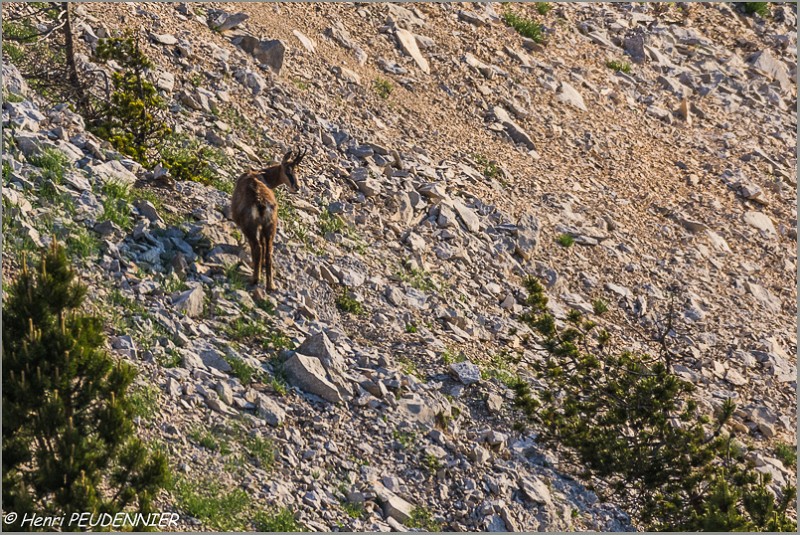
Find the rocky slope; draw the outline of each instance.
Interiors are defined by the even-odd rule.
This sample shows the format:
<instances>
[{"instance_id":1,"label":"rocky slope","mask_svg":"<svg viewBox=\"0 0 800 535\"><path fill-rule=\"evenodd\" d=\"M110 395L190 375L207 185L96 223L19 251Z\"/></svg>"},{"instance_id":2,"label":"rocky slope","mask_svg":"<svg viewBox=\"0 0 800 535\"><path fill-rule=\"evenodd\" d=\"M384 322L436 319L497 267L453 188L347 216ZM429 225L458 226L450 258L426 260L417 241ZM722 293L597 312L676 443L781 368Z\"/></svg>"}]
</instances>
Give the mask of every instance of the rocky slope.
<instances>
[{"instance_id":1,"label":"rocky slope","mask_svg":"<svg viewBox=\"0 0 800 535\"><path fill-rule=\"evenodd\" d=\"M111 349L140 368L141 433L164 446L185 482L245 492L256 508L287 505L307 529L359 531L441 527L447 530L624 530L636 527L623 510L603 502L567 474L556 453L539 447L534 430L518 431L507 379L531 374L525 364L538 357L523 344L530 331L518 319L524 299L521 278L531 273L545 278L552 308L562 317L570 308L591 314L594 299L611 304L601 323L627 346L646 350L645 335L663 316L673 291L682 329L674 336L684 355L679 374L699 386L698 402L710 411L731 396L739 405L732 426L745 436L759 470L771 473L777 486L796 477L772 453L776 443L796 444L796 66L796 7L776 5L772 20L743 16L726 5L556 4L543 16L532 5L466 4L124 4L83 4L75 10L85 66L98 38L137 27L177 131L215 147L228 161L215 169L219 188L191 182L172 182L118 154L86 130L81 117L32 93L11 64L3 67L4 175L4 273L13 276L19 248L41 245L54 236L100 242L100 250L80 260L81 277L91 285L95 310L109 318ZM276 248L278 291L270 296L245 289L249 252L227 215L231 182L242 170L278 156L291 146L308 147L298 195L284 195ZM109 182L123 182L149 194L135 202L128 227L106 220ZM65 153L68 169L55 189L75 206L67 218L53 199L40 193L52 177L41 170L48 148ZM545 45L521 37L497 16L506 8L545 23ZM191 516L181 498L164 493L163 507L181 512L181 528L247 527L246 522L223 525ZM607 67L608 61L631 62L629 74ZM571 248L556 243L565 233L575 240Z\"/></svg>"}]
</instances>

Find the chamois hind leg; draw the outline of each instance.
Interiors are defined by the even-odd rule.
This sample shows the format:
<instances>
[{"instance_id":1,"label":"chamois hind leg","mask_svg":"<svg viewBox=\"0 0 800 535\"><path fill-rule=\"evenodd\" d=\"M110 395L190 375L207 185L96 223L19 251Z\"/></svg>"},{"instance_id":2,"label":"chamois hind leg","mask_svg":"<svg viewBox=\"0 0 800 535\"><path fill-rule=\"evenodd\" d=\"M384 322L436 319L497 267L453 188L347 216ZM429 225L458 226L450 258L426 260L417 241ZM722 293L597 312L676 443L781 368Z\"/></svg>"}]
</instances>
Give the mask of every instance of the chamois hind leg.
<instances>
[{"instance_id":1,"label":"chamois hind leg","mask_svg":"<svg viewBox=\"0 0 800 535\"><path fill-rule=\"evenodd\" d=\"M266 258L266 266L267 290L274 291L276 288L274 281L274 269L272 260L273 256L273 251L274 239L276 231L276 226L274 225L268 225L264 233L265 236L264 247Z\"/></svg>"},{"instance_id":2,"label":"chamois hind leg","mask_svg":"<svg viewBox=\"0 0 800 535\"><path fill-rule=\"evenodd\" d=\"M252 284L257 286L259 283L262 266L262 250L260 241L257 236L248 236L248 240L250 245L251 251L253 275L252 276Z\"/></svg>"}]
</instances>

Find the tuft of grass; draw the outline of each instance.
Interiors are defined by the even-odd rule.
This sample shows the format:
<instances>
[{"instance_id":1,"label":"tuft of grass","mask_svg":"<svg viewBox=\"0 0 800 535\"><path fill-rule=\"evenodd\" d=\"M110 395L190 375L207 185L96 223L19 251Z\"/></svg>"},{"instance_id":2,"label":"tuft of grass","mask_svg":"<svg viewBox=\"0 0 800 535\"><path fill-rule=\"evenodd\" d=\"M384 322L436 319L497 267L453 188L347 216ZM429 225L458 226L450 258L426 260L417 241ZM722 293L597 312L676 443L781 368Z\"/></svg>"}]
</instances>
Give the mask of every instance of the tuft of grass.
<instances>
[{"instance_id":1,"label":"tuft of grass","mask_svg":"<svg viewBox=\"0 0 800 535\"><path fill-rule=\"evenodd\" d=\"M193 481L182 478L175 483L173 492L176 502L176 506L190 516L200 520L206 527L222 531L242 531L246 523L244 514L250 505L250 498L244 490L238 488L230 490L224 487L217 481L210 478Z\"/></svg>"},{"instance_id":2,"label":"tuft of grass","mask_svg":"<svg viewBox=\"0 0 800 535\"><path fill-rule=\"evenodd\" d=\"M774 448L774 452L777 458L788 468L794 469L797 464L797 451L796 447L783 442L778 442Z\"/></svg>"},{"instance_id":3,"label":"tuft of grass","mask_svg":"<svg viewBox=\"0 0 800 535\"><path fill-rule=\"evenodd\" d=\"M494 179L500 175L501 171L498 165L494 161L490 160L485 156L476 152L472 157L475 162L482 167L481 171L487 178Z\"/></svg>"},{"instance_id":4,"label":"tuft of grass","mask_svg":"<svg viewBox=\"0 0 800 535\"><path fill-rule=\"evenodd\" d=\"M404 267L402 270L398 270L395 274L395 278L402 282L406 282L416 289L425 292L436 290L437 286L433 281L429 273L423 270L415 268Z\"/></svg>"},{"instance_id":5,"label":"tuft of grass","mask_svg":"<svg viewBox=\"0 0 800 535\"><path fill-rule=\"evenodd\" d=\"M67 252L70 257L87 258L96 256L100 251L100 243L97 237L91 233L84 227L80 225L76 225L70 229L70 231L66 238Z\"/></svg>"},{"instance_id":6,"label":"tuft of grass","mask_svg":"<svg viewBox=\"0 0 800 535\"><path fill-rule=\"evenodd\" d=\"M226 358L226 360L231 365L231 373L241 381L243 385L248 385L253 382L254 378L257 378L259 374L258 370L251 366L241 359L233 357Z\"/></svg>"},{"instance_id":7,"label":"tuft of grass","mask_svg":"<svg viewBox=\"0 0 800 535\"><path fill-rule=\"evenodd\" d=\"M574 238L570 235L565 233L560 235L556 239L557 243L562 246L567 248L572 246L575 242Z\"/></svg>"},{"instance_id":8,"label":"tuft of grass","mask_svg":"<svg viewBox=\"0 0 800 535\"><path fill-rule=\"evenodd\" d=\"M253 521L255 529L259 532L304 532L306 531L300 523L295 520L293 512L286 507L281 509L274 509L257 513Z\"/></svg>"},{"instance_id":9,"label":"tuft of grass","mask_svg":"<svg viewBox=\"0 0 800 535\"><path fill-rule=\"evenodd\" d=\"M771 15L771 11L770 6L770 2L740 2L741 7L745 13L750 15L755 14L765 18Z\"/></svg>"},{"instance_id":10,"label":"tuft of grass","mask_svg":"<svg viewBox=\"0 0 800 535\"><path fill-rule=\"evenodd\" d=\"M412 323L408 323L405 327L405 332L410 334L412 333L416 333L418 332L418 328Z\"/></svg>"},{"instance_id":11,"label":"tuft of grass","mask_svg":"<svg viewBox=\"0 0 800 535\"><path fill-rule=\"evenodd\" d=\"M431 474L435 474L442 468L442 464L440 460L434 455L430 453L425 455L424 464Z\"/></svg>"},{"instance_id":12,"label":"tuft of grass","mask_svg":"<svg viewBox=\"0 0 800 535\"><path fill-rule=\"evenodd\" d=\"M606 62L606 66L611 69L615 71L620 71L629 74L631 71L631 64L626 61L614 60L610 60Z\"/></svg>"},{"instance_id":13,"label":"tuft of grass","mask_svg":"<svg viewBox=\"0 0 800 535\"><path fill-rule=\"evenodd\" d=\"M378 76L373 82L373 86L375 90L379 97L383 99L387 99L393 91L393 87L392 83L388 80L382 77Z\"/></svg>"},{"instance_id":14,"label":"tuft of grass","mask_svg":"<svg viewBox=\"0 0 800 535\"><path fill-rule=\"evenodd\" d=\"M225 439L212 432L202 428L196 427L189 432L189 438L193 440L203 447L213 452L218 452L223 455L227 455L231 453L230 447L228 443Z\"/></svg>"},{"instance_id":15,"label":"tuft of grass","mask_svg":"<svg viewBox=\"0 0 800 535\"><path fill-rule=\"evenodd\" d=\"M239 271L239 263L232 263L224 267L225 280L227 280L230 288L233 290L242 290L246 288L247 281L241 274Z\"/></svg>"},{"instance_id":16,"label":"tuft of grass","mask_svg":"<svg viewBox=\"0 0 800 535\"><path fill-rule=\"evenodd\" d=\"M452 350L448 349L440 354L443 361L447 366L454 363L466 361L466 356L461 352L456 352Z\"/></svg>"},{"instance_id":17,"label":"tuft of grass","mask_svg":"<svg viewBox=\"0 0 800 535\"><path fill-rule=\"evenodd\" d=\"M423 507L415 507L411 513L411 518L405 523L406 527L413 528L419 528L429 532L437 532L441 531L441 524L433 519L433 515L429 510Z\"/></svg>"},{"instance_id":18,"label":"tuft of grass","mask_svg":"<svg viewBox=\"0 0 800 535\"><path fill-rule=\"evenodd\" d=\"M602 299L598 298L592 302L593 310L596 315L601 315L608 311L608 304Z\"/></svg>"},{"instance_id":19,"label":"tuft of grass","mask_svg":"<svg viewBox=\"0 0 800 535\"><path fill-rule=\"evenodd\" d=\"M42 169L42 176L56 184L61 184L63 180L66 169L70 162L66 155L58 149L46 148L40 153L29 158L31 164Z\"/></svg>"},{"instance_id":20,"label":"tuft of grass","mask_svg":"<svg viewBox=\"0 0 800 535\"><path fill-rule=\"evenodd\" d=\"M417 439L416 434L412 431L405 431L394 429L392 435L394 440L396 440L405 450L411 446L415 443Z\"/></svg>"},{"instance_id":21,"label":"tuft of grass","mask_svg":"<svg viewBox=\"0 0 800 535\"><path fill-rule=\"evenodd\" d=\"M277 459L277 452L273 443L271 440L256 436L248 438L246 445L246 449L258 467L266 471L270 471L273 469Z\"/></svg>"},{"instance_id":22,"label":"tuft of grass","mask_svg":"<svg viewBox=\"0 0 800 535\"><path fill-rule=\"evenodd\" d=\"M109 181L103 187L103 192L105 196L103 203L103 212L99 219L102 220L110 220L121 228L127 230L132 226L131 211L132 196L130 187L119 182L113 181Z\"/></svg>"},{"instance_id":23,"label":"tuft of grass","mask_svg":"<svg viewBox=\"0 0 800 535\"><path fill-rule=\"evenodd\" d=\"M363 305L358 300L351 296L350 292L344 287L342 291L337 297L335 301L337 308L341 311L358 315L362 315L365 311Z\"/></svg>"},{"instance_id":24,"label":"tuft of grass","mask_svg":"<svg viewBox=\"0 0 800 535\"><path fill-rule=\"evenodd\" d=\"M536 4L536 8L539 14L543 16L547 14L548 12L552 10L553 6L548 2L537 2Z\"/></svg>"},{"instance_id":25,"label":"tuft of grass","mask_svg":"<svg viewBox=\"0 0 800 535\"><path fill-rule=\"evenodd\" d=\"M349 502L346 500L341 500L342 510L351 518L363 518L366 513L364 509L364 504L356 502Z\"/></svg>"},{"instance_id":26,"label":"tuft of grass","mask_svg":"<svg viewBox=\"0 0 800 535\"><path fill-rule=\"evenodd\" d=\"M344 220L339 216L327 210L323 210L319 219L319 227L322 234L324 235L328 233L336 233L341 232L348 228Z\"/></svg>"},{"instance_id":27,"label":"tuft of grass","mask_svg":"<svg viewBox=\"0 0 800 535\"><path fill-rule=\"evenodd\" d=\"M129 396L132 416L147 419L152 418L157 412L159 401L159 389L150 383L145 385L139 385L135 387Z\"/></svg>"},{"instance_id":28,"label":"tuft of grass","mask_svg":"<svg viewBox=\"0 0 800 535\"><path fill-rule=\"evenodd\" d=\"M169 349L165 353L156 355L156 360L161 367L167 368L171 368L178 367L182 361L182 357L178 351L174 349Z\"/></svg>"},{"instance_id":29,"label":"tuft of grass","mask_svg":"<svg viewBox=\"0 0 800 535\"><path fill-rule=\"evenodd\" d=\"M510 11L506 11L502 16L503 22L517 31L520 35L531 39L537 43L543 43L545 40L542 25L533 20L516 14Z\"/></svg>"}]
</instances>

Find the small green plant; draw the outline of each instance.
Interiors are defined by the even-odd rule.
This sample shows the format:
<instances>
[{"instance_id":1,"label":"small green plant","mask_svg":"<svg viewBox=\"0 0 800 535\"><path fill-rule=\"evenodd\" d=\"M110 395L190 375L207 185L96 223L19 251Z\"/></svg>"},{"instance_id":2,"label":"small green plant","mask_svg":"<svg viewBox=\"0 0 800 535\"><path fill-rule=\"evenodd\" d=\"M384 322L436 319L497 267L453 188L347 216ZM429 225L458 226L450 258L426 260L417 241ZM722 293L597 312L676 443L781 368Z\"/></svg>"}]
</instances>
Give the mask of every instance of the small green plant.
<instances>
[{"instance_id":1,"label":"small green plant","mask_svg":"<svg viewBox=\"0 0 800 535\"><path fill-rule=\"evenodd\" d=\"M431 275L425 271L417 268L404 266L404 268L395 272L395 278L402 282L406 282L416 289L424 292L436 290L437 286L432 279Z\"/></svg>"},{"instance_id":2,"label":"small green plant","mask_svg":"<svg viewBox=\"0 0 800 535\"><path fill-rule=\"evenodd\" d=\"M566 248L571 247L575 242L574 238L569 234L564 233L560 235L556 238L557 243L562 246Z\"/></svg>"},{"instance_id":3,"label":"small green plant","mask_svg":"<svg viewBox=\"0 0 800 535\"><path fill-rule=\"evenodd\" d=\"M466 360L466 356L462 352L458 351L458 352L450 349L446 349L446 350L442 352L441 357L444 363L448 365L459 362L462 362Z\"/></svg>"},{"instance_id":4,"label":"small green plant","mask_svg":"<svg viewBox=\"0 0 800 535\"><path fill-rule=\"evenodd\" d=\"M606 66L611 69L615 71L620 71L629 74L631 71L631 65L628 61L610 60L606 62Z\"/></svg>"},{"instance_id":5,"label":"small green plant","mask_svg":"<svg viewBox=\"0 0 800 535\"><path fill-rule=\"evenodd\" d=\"M765 18L770 16L771 12L770 7L770 2L742 2L738 3L746 14L756 14L760 16Z\"/></svg>"},{"instance_id":6,"label":"small green plant","mask_svg":"<svg viewBox=\"0 0 800 535\"><path fill-rule=\"evenodd\" d=\"M294 513L288 508L274 509L267 512L260 512L255 516L253 524L258 532L302 532L306 531L303 527L294 517Z\"/></svg>"},{"instance_id":7,"label":"small green plant","mask_svg":"<svg viewBox=\"0 0 800 535\"><path fill-rule=\"evenodd\" d=\"M235 357L229 357L225 359L231 365L231 373L241 381L243 385L248 385L253 382L254 378L256 378L260 375L258 371L243 360Z\"/></svg>"},{"instance_id":8,"label":"small green plant","mask_svg":"<svg viewBox=\"0 0 800 535\"><path fill-rule=\"evenodd\" d=\"M309 87L308 83L302 80L295 78L294 77L291 81L299 90L304 91L308 90L310 88Z\"/></svg>"},{"instance_id":9,"label":"small green plant","mask_svg":"<svg viewBox=\"0 0 800 535\"><path fill-rule=\"evenodd\" d=\"M341 217L327 210L323 210L319 219L319 227L322 234L343 232L343 230L347 229L347 225Z\"/></svg>"},{"instance_id":10,"label":"small green plant","mask_svg":"<svg viewBox=\"0 0 800 535\"><path fill-rule=\"evenodd\" d=\"M599 298L592 301L592 305L594 314L598 315L598 316L603 314L608 311L608 305L603 299L599 299Z\"/></svg>"},{"instance_id":11,"label":"small green plant","mask_svg":"<svg viewBox=\"0 0 800 535\"><path fill-rule=\"evenodd\" d=\"M539 14L543 16L544 16L554 7L548 2L537 2L536 4L536 8Z\"/></svg>"},{"instance_id":12,"label":"small green plant","mask_svg":"<svg viewBox=\"0 0 800 535\"><path fill-rule=\"evenodd\" d=\"M130 395L130 399L132 410L132 415L140 417L144 419L150 419L158 412L159 400L159 389L155 386L151 384L144 384L133 388Z\"/></svg>"},{"instance_id":13,"label":"small green plant","mask_svg":"<svg viewBox=\"0 0 800 535\"><path fill-rule=\"evenodd\" d=\"M350 518L357 519L364 517L366 512L364 508L363 504L356 502L341 501L341 507Z\"/></svg>"},{"instance_id":14,"label":"small green plant","mask_svg":"<svg viewBox=\"0 0 800 535\"><path fill-rule=\"evenodd\" d=\"M257 466L266 471L270 471L273 469L277 459L277 453L273 441L257 436L253 436L247 439L246 446L247 450Z\"/></svg>"},{"instance_id":15,"label":"small green plant","mask_svg":"<svg viewBox=\"0 0 800 535\"><path fill-rule=\"evenodd\" d=\"M350 293L347 288L343 288L341 293L337 297L335 301L337 308L341 311L357 315L362 315L365 311L363 305L354 297Z\"/></svg>"},{"instance_id":16,"label":"small green plant","mask_svg":"<svg viewBox=\"0 0 800 535\"><path fill-rule=\"evenodd\" d=\"M211 451L226 455L231 453L230 447L226 438L223 433L214 430L210 431L204 428L196 427L189 432L189 437L203 447Z\"/></svg>"},{"instance_id":17,"label":"small green plant","mask_svg":"<svg viewBox=\"0 0 800 535\"><path fill-rule=\"evenodd\" d=\"M490 160L485 156L476 152L471 158L481 167L481 172L488 178L493 179L497 178L502 173L499 167L494 161Z\"/></svg>"},{"instance_id":18,"label":"small green plant","mask_svg":"<svg viewBox=\"0 0 800 535\"><path fill-rule=\"evenodd\" d=\"M506 11L502 16L503 22L517 31L522 36L531 39L537 43L543 43L545 40L542 25L530 19L516 14L511 11Z\"/></svg>"},{"instance_id":19,"label":"small green plant","mask_svg":"<svg viewBox=\"0 0 800 535\"><path fill-rule=\"evenodd\" d=\"M87 258L96 256L100 250L100 243L96 236L88 231L86 228L80 225L75 225L69 231L66 238L66 242L67 252L70 257L76 258Z\"/></svg>"},{"instance_id":20,"label":"small green plant","mask_svg":"<svg viewBox=\"0 0 800 535\"><path fill-rule=\"evenodd\" d=\"M405 332L410 334L412 333L416 333L418 332L418 328L412 323L407 323L405 327Z\"/></svg>"},{"instance_id":21,"label":"small green plant","mask_svg":"<svg viewBox=\"0 0 800 535\"><path fill-rule=\"evenodd\" d=\"M402 448L407 449L415 443L417 439L416 434L412 431L399 430L395 429L392 434L394 440L395 440L400 444Z\"/></svg>"},{"instance_id":22,"label":"small green plant","mask_svg":"<svg viewBox=\"0 0 800 535\"><path fill-rule=\"evenodd\" d=\"M70 162L66 155L58 149L46 148L41 153L30 157L31 164L42 169L42 177L51 181L55 184L61 184L63 180L65 172Z\"/></svg>"},{"instance_id":23,"label":"small green plant","mask_svg":"<svg viewBox=\"0 0 800 535\"><path fill-rule=\"evenodd\" d=\"M114 223L123 229L128 229L132 226L131 211L131 207L132 197L130 187L119 182L109 181L103 187L104 198L103 201L103 211L99 219L102 221L108 220Z\"/></svg>"},{"instance_id":24,"label":"small green plant","mask_svg":"<svg viewBox=\"0 0 800 535\"><path fill-rule=\"evenodd\" d=\"M178 351L174 349L168 349L165 353L161 353L156 355L156 360L161 367L167 368L171 368L178 367L182 361L182 357Z\"/></svg>"},{"instance_id":25,"label":"small green plant","mask_svg":"<svg viewBox=\"0 0 800 535\"><path fill-rule=\"evenodd\" d=\"M778 442L774 448L774 452L777 458L788 468L795 468L797 463L797 448L788 444L783 442Z\"/></svg>"},{"instance_id":26,"label":"small green plant","mask_svg":"<svg viewBox=\"0 0 800 535\"><path fill-rule=\"evenodd\" d=\"M411 512L411 518L405 523L406 527L422 529L429 532L437 532L442 531L440 523L434 520L432 513L428 509L421 507L415 507Z\"/></svg>"},{"instance_id":27,"label":"small green plant","mask_svg":"<svg viewBox=\"0 0 800 535\"><path fill-rule=\"evenodd\" d=\"M374 80L373 85L374 88L379 97L383 99L388 99L393 90L393 86L391 82L384 78L379 76Z\"/></svg>"},{"instance_id":28,"label":"small green plant","mask_svg":"<svg viewBox=\"0 0 800 535\"><path fill-rule=\"evenodd\" d=\"M430 473L435 474L442 468L442 464L440 460L434 455L430 453L427 453L424 458L424 464Z\"/></svg>"},{"instance_id":29,"label":"small green plant","mask_svg":"<svg viewBox=\"0 0 800 535\"><path fill-rule=\"evenodd\" d=\"M216 480L210 478L197 480L191 480L184 478L179 478L174 486L173 493L178 508L190 516L199 519L206 527L222 531L242 531L247 523L245 515L250 505L250 499L244 490L237 488L232 490L224 487Z\"/></svg>"}]
</instances>

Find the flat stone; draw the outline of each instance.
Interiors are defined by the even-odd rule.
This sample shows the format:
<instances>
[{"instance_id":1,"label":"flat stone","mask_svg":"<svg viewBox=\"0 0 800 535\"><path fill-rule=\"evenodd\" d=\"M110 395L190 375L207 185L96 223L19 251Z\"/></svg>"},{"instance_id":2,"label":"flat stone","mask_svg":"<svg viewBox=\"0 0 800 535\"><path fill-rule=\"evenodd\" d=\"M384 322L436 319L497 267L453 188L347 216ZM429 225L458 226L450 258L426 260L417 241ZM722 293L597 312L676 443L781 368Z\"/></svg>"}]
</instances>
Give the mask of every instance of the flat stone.
<instances>
[{"instance_id":1,"label":"flat stone","mask_svg":"<svg viewBox=\"0 0 800 535\"><path fill-rule=\"evenodd\" d=\"M397 28L395 34L398 44L405 54L411 57L422 71L427 74L430 74L430 67L427 59L423 56L418 47L417 42L413 34L407 30L401 28Z\"/></svg>"},{"instance_id":2,"label":"flat stone","mask_svg":"<svg viewBox=\"0 0 800 535\"><path fill-rule=\"evenodd\" d=\"M257 402L257 414L262 418L270 425L274 427L282 425L286 418L286 412L275 400L263 394L259 394Z\"/></svg>"},{"instance_id":3,"label":"flat stone","mask_svg":"<svg viewBox=\"0 0 800 535\"><path fill-rule=\"evenodd\" d=\"M769 235L776 236L777 234L774 224L770 218L764 213L756 211L748 211L743 216L743 221L747 224Z\"/></svg>"},{"instance_id":4,"label":"flat stone","mask_svg":"<svg viewBox=\"0 0 800 535\"><path fill-rule=\"evenodd\" d=\"M316 47L316 43L298 30L293 30L293 35L300 41L303 46L308 52L315 53Z\"/></svg>"},{"instance_id":5,"label":"flat stone","mask_svg":"<svg viewBox=\"0 0 800 535\"><path fill-rule=\"evenodd\" d=\"M324 332L320 332L306 338L301 345L297 348L296 352L304 355L318 358L326 370L336 372L342 372L345 368L345 359L340 355L335 346Z\"/></svg>"},{"instance_id":6,"label":"flat stone","mask_svg":"<svg viewBox=\"0 0 800 535\"><path fill-rule=\"evenodd\" d=\"M560 90L555 99L560 102L565 103L583 111L587 111L587 108L581 95L573 86L565 82L561 82Z\"/></svg>"},{"instance_id":7,"label":"flat stone","mask_svg":"<svg viewBox=\"0 0 800 535\"><path fill-rule=\"evenodd\" d=\"M151 40L157 43L164 45L174 45L178 43L177 39L173 35L167 34L157 34L151 33L150 36Z\"/></svg>"},{"instance_id":8,"label":"flat stone","mask_svg":"<svg viewBox=\"0 0 800 535\"><path fill-rule=\"evenodd\" d=\"M478 366L468 361L453 363L450 367L450 374L455 378L465 385L470 385L479 382L481 379L481 372Z\"/></svg>"},{"instance_id":9,"label":"flat stone","mask_svg":"<svg viewBox=\"0 0 800 535\"><path fill-rule=\"evenodd\" d=\"M183 312L190 317L199 317L203 312L205 294L201 286L197 286L181 293L173 300L173 304L177 310Z\"/></svg>"},{"instance_id":10,"label":"flat stone","mask_svg":"<svg viewBox=\"0 0 800 535\"><path fill-rule=\"evenodd\" d=\"M290 383L304 391L318 396L332 403L337 403L343 401L342 395L337 387L328 380L323 366L320 360L314 357L309 357L296 353L284 363L283 369L289 379Z\"/></svg>"}]
</instances>

